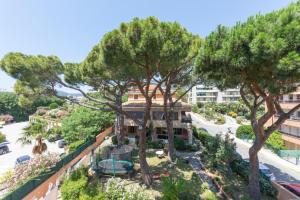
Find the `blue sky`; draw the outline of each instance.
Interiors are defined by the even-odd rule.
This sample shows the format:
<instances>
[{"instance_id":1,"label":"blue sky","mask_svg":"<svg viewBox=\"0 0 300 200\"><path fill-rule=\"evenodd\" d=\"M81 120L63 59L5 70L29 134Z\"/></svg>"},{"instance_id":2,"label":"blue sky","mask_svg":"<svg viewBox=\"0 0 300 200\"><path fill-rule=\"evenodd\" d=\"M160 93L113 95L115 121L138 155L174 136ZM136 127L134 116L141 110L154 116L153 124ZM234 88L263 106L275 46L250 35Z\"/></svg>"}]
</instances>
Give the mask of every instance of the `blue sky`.
<instances>
[{"instance_id":1,"label":"blue sky","mask_svg":"<svg viewBox=\"0 0 300 200\"><path fill-rule=\"evenodd\" d=\"M0 0L0 59L7 53L13 51L17 51L29 54L58 55L65 62L79 62L83 60L94 45L98 43L104 34L118 27L121 22L127 22L136 17L145 18L149 16L155 16L162 21L177 21L187 28L190 32L205 37L220 24L230 26L234 25L237 21L244 21L248 17L259 12L266 13L287 6L292 0L205 0L187 0L183 1L167 0L80 0L53 0L49 1L33 0ZM0 70L0 89L12 90L15 81Z\"/></svg>"}]
</instances>

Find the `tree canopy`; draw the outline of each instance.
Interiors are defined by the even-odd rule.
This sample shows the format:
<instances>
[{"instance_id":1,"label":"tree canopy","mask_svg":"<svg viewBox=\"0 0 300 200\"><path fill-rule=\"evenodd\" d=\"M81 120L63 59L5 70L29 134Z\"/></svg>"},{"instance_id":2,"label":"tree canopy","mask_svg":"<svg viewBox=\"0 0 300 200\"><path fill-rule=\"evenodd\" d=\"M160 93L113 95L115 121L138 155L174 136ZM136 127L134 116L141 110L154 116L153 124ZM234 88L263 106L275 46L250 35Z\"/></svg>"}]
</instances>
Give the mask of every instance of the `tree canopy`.
<instances>
[{"instance_id":1,"label":"tree canopy","mask_svg":"<svg viewBox=\"0 0 300 200\"><path fill-rule=\"evenodd\" d=\"M297 2L283 9L264 15L259 14L249 18L246 22L237 24L231 28L220 26L206 38L205 43L201 49L195 64L197 74L202 77L222 88L231 88L239 86L242 99L248 107L251 113L251 122L255 135L255 139L252 146L249 150L250 166L251 172L249 176L251 198L256 199L260 199L259 184L258 179L259 175L258 170L258 158L257 154L271 134L295 111L300 108L300 103L288 111L283 110L279 102L279 97L284 94L294 91L299 84L300 74L300 2ZM259 106L263 104L264 102L266 106L266 113L260 117L256 116ZM276 121L269 126L265 127L267 123L275 113L279 116Z\"/></svg>"}]
</instances>

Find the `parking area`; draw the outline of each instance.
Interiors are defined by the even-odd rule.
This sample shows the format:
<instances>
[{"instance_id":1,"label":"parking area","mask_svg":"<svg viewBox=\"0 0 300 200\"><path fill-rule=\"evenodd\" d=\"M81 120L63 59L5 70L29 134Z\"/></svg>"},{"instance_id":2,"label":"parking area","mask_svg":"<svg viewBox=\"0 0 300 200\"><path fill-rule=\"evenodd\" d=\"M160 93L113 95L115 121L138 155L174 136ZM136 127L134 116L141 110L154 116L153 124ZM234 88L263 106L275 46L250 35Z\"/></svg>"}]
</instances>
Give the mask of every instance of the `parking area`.
<instances>
[{"instance_id":1,"label":"parking area","mask_svg":"<svg viewBox=\"0 0 300 200\"><path fill-rule=\"evenodd\" d=\"M34 145L34 141L29 145L23 145L19 142L17 142L17 139L22 136L21 135L23 130L27 125L28 127L28 122L23 122L19 123L16 123L4 126L3 128L0 128L0 131L6 135L7 140L10 144L8 145L10 152L6 154L0 155L0 176L8 170L14 168L16 159L17 158L23 155L28 155L32 157L32 149ZM48 151L51 152L59 153L59 154L64 152L64 148L58 148L58 147L57 143L50 143L46 141Z\"/></svg>"}]
</instances>

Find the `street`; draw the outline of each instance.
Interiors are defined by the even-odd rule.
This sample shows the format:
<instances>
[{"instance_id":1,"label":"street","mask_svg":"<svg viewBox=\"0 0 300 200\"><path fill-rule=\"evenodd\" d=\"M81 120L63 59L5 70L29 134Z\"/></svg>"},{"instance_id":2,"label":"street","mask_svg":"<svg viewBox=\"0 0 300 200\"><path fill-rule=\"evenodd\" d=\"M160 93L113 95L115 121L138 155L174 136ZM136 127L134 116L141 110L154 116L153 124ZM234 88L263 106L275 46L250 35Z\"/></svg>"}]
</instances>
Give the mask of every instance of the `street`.
<instances>
[{"instance_id":1,"label":"street","mask_svg":"<svg viewBox=\"0 0 300 200\"><path fill-rule=\"evenodd\" d=\"M275 176L277 181L285 181L289 182L300 183L300 167L293 164L287 161L282 159L278 156L267 149L264 148L260 150L258 155L259 161L263 163L270 168L271 172L273 172ZM223 125L217 125L212 122L207 121L203 118L197 114L191 113L193 125L199 128L205 128L211 135L215 135L219 133L223 133L227 133L229 126L234 134L239 125L235 121L230 118L226 117L226 123ZM248 151L251 146L249 143L237 138L234 138L235 144L236 142L237 152L244 158L248 158Z\"/></svg>"},{"instance_id":2,"label":"street","mask_svg":"<svg viewBox=\"0 0 300 200\"><path fill-rule=\"evenodd\" d=\"M1 175L10 169L13 169L15 165L16 158L23 155L28 155L32 157L32 149L34 145L34 141L29 145L23 145L16 140L20 137L23 130L28 124L28 122L22 122L20 123L15 123L8 125L4 126L0 131L1 132L5 134L7 140L10 144L8 145L10 152L6 154L0 155L0 175ZM59 154L64 152L64 150L59 148L58 147L56 143L50 143L46 140L47 147L47 151L52 152L59 153Z\"/></svg>"}]
</instances>

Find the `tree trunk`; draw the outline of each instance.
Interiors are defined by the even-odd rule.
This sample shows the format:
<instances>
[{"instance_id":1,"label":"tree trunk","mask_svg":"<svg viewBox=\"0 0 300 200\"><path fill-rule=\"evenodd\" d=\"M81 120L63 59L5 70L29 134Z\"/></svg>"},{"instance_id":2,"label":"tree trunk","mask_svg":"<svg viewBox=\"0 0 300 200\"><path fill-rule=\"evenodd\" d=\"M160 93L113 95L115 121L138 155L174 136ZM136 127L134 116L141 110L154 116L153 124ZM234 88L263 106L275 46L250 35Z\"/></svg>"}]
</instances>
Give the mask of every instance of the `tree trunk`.
<instances>
[{"instance_id":1,"label":"tree trunk","mask_svg":"<svg viewBox=\"0 0 300 200\"><path fill-rule=\"evenodd\" d=\"M143 181L145 185L150 186L152 183L151 176L148 163L147 164L146 155L146 129L145 125L141 131L140 130L139 145L139 153L140 165L142 177Z\"/></svg>"},{"instance_id":2,"label":"tree trunk","mask_svg":"<svg viewBox=\"0 0 300 200\"><path fill-rule=\"evenodd\" d=\"M139 142L139 155L141 172L143 181L145 185L149 186L152 184L152 180L150 172L149 166L146 159L146 142L147 136L146 138L147 125L147 121L150 120L150 113L151 105L152 103L150 98L150 100L146 98L146 106L145 108L143 120L140 133Z\"/></svg>"},{"instance_id":3,"label":"tree trunk","mask_svg":"<svg viewBox=\"0 0 300 200\"><path fill-rule=\"evenodd\" d=\"M173 161L175 156L174 143L174 136L173 125L173 121L172 116L173 108L169 108L169 106L167 106L172 104L172 97L170 97L171 93L171 88L169 84L166 86L166 90L164 92L164 112L166 124L167 133L168 137L168 157L169 161Z\"/></svg>"},{"instance_id":4,"label":"tree trunk","mask_svg":"<svg viewBox=\"0 0 300 200\"><path fill-rule=\"evenodd\" d=\"M260 186L259 181L260 176L259 171L259 166L258 153L262 146L264 142L260 136L260 134L264 134L263 133L259 133L254 127L253 129L255 133L256 131L255 136L256 134L255 140L252 146L250 147L249 152L250 169L249 178L249 191L251 199L256 200L260 200L261 198Z\"/></svg>"},{"instance_id":5,"label":"tree trunk","mask_svg":"<svg viewBox=\"0 0 300 200\"><path fill-rule=\"evenodd\" d=\"M116 122L115 131L116 137L117 135L118 146L120 146L124 144L124 115L117 111L116 114ZM122 110L122 96L120 95L116 95L116 102L118 109Z\"/></svg>"}]
</instances>

